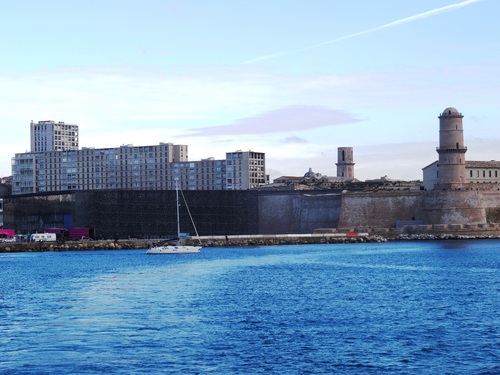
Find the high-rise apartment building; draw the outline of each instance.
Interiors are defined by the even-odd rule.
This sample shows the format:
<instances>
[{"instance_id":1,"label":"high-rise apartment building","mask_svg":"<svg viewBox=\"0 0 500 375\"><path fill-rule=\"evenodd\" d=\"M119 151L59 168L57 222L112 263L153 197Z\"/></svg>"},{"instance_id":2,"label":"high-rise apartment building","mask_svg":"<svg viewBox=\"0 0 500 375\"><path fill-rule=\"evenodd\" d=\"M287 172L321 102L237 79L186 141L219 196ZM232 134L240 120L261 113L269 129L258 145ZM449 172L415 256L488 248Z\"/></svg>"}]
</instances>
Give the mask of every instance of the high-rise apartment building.
<instances>
[{"instance_id":1,"label":"high-rise apartment building","mask_svg":"<svg viewBox=\"0 0 500 375\"><path fill-rule=\"evenodd\" d=\"M266 183L265 166L265 154L263 153L250 151L246 152L240 151L226 153L226 161L227 165L226 169L227 173L227 190L240 190L249 189L264 185Z\"/></svg>"},{"instance_id":2,"label":"high-rise apartment building","mask_svg":"<svg viewBox=\"0 0 500 375\"><path fill-rule=\"evenodd\" d=\"M31 121L30 127L31 145L31 152L65 151L72 150L78 150L79 144L78 125L71 124L67 124L63 122L47 121L40 121L37 123Z\"/></svg>"},{"instance_id":3,"label":"high-rise apartment building","mask_svg":"<svg viewBox=\"0 0 500 375\"><path fill-rule=\"evenodd\" d=\"M226 153L226 159L216 160L212 158L199 161L189 162L187 146L161 142L159 145L136 147L132 145L125 145L118 148L108 148L104 149L84 148L80 150L33 152L16 154L12 161L12 194L22 194L76 190L124 189L131 190L175 190L175 179L179 181L181 189L190 190L244 190L263 185L267 182L265 172L265 154L251 151Z\"/></svg>"}]
</instances>

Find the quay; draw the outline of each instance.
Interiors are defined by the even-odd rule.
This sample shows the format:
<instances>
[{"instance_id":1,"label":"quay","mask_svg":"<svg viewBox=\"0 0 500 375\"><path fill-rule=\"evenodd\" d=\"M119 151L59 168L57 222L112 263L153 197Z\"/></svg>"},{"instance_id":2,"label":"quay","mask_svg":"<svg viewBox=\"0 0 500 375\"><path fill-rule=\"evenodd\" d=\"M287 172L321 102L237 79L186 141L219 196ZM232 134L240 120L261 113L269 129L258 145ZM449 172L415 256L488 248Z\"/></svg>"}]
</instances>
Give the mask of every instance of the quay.
<instances>
[{"instance_id":1,"label":"quay","mask_svg":"<svg viewBox=\"0 0 500 375\"><path fill-rule=\"evenodd\" d=\"M411 233L407 231L396 233L394 231L377 229L364 233L349 232L345 233L330 232L325 230L319 230L320 233L304 234L256 235L200 236L202 246L206 248L213 247L248 247L282 245L320 244L378 243L392 241L417 241L450 240L495 239L500 239L500 234L497 229L493 231L486 227L479 231L477 229L473 231L450 230L446 227L434 228L428 227ZM128 238L130 239L106 240L96 240L53 242L9 243L0 243L0 253L29 252L64 251L122 250L146 249L152 244L163 240L157 239L144 239ZM200 244L196 239L188 239L186 244Z\"/></svg>"},{"instance_id":2,"label":"quay","mask_svg":"<svg viewBox=\"0 0 500 375\"><path fill-rule=\"evenodd\" d=\"M387 239L378 235L368 235L367 233L352 235L334 233L332 234L295 234L273 235L239 235L217 236L200 236L202 246L206 248L211 247L245 247L279 245L346 243L377 242L386 242ZM95 240L56 242L4 243L0 243L0 253L25 252L64 251L121 250L144 249L148 248L150 244L161 241L157 239L133 239L105 240ZM199 242L193 238L185 241L188 244L198 244Z\"/></svg>"}]
</instances>

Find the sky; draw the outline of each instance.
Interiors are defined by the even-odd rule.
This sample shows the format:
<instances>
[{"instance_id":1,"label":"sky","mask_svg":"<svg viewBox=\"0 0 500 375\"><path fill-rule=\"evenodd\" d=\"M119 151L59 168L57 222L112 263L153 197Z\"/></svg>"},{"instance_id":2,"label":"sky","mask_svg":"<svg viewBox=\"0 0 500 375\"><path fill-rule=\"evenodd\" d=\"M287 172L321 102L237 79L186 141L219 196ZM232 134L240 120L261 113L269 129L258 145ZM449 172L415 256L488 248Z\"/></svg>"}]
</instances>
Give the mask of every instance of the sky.
<instances>
[{"instance_id":1,"label":"sky","mask_svg":"<svg viewBox=\"0 0 500 375\"><path fill-rule=\"evenodd\" d=\"M20 0L0 2L0 176L11 176L11 157L30 150L30 121L52 120L79 125L80 147L110 148L128 144L137 146L154 145L164 142L188 145L190 161L207 158L224 159L226 151L249 150L266 153L266 171L272 179L282 176L303 176L309 169L327 176L336 176L337 147L354 147L355 177L363 181L387 176L393 179L422 180L422 168L438 159L439 114L451 106L462 112L467 160L500 160L500 33L498 0L421 0L417 1L369 0L147 0Z\"/></svg>"}]
</instances>

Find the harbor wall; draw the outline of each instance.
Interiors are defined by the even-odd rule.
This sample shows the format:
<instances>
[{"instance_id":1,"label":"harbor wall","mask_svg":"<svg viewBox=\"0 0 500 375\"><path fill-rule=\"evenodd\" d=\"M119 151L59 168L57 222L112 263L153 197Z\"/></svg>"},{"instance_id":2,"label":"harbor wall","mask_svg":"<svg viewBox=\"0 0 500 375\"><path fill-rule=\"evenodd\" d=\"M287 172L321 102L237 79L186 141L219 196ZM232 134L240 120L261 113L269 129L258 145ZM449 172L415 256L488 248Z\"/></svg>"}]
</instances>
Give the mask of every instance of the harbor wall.
<instances>
[{"instance_id":1,"label":"harbor wall","mask_svg":"<svg viewBox=\"0 0 500 375\"><path fill-rule=\"evenodd\" d=\"M400 191L392 192L347 192L342 195L341 202L340 215L338 227L352 230L356 228L378 227L387 228L396 228L396 221L404 221L423 220L422 203L422 192Z\"/></svg>"},{"instance_id":2,"label":"harbor wall","mask_svg":"<svg viewBox=\"0 0 500 375\"><path fill-rule=\"evenodd\" d=\"M448 225L472 225L500 223L500 191L496 189L476 190L457 191L374 191L370 192L294 191L183 191L200 235L289 234L311 233L320 228L334 228L340 231L369 231L383 235L403 224ZM152 191L104 190L100 191L84 191L4 197L4 227L14 229L19 233L32 233L46 228L69 227L94 228L96 236L104 238L164 238L176 234L175 191ZM194 229L185 208L181 206L181 231L195 235Z\"/></svg>"},{"instance_id":3,"label":"harbor wall","mask_svg":"<svg viewBox=\"0 0 500 375\"><path fill-rule=\"evenodd\" d=\"M498 199L491 199L495 196L498 198L498 194L491 195L489 199L485 199L486 197L485 192L473 190L435 190L431 191L423 192L422 207L425 223L430 224L483 224L487 222L486 217L486 208L493 206L498 205Z\"/></svg>"},{"instance_id":4,"label":"harbor wall","mask_svg":"<svg viewBox=\"0 0 500 375\"><path fill-rule=\"evenodd\" d=\"M341 199L341 194L337 193L314 193L293 192L280 194L272 193L263 193L259 194L259 234L305 233L311 233L318 228L337 228L340 215Z\"/></svg>"}]
</instances>

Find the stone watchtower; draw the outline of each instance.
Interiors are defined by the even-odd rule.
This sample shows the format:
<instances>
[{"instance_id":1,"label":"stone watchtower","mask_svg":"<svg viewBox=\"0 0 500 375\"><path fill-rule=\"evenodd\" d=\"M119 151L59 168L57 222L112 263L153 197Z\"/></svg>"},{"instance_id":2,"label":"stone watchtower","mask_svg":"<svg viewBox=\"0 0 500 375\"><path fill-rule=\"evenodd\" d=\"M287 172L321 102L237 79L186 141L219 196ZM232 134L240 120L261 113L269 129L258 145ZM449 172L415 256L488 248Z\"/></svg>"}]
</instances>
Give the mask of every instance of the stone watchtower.
<instances>
[{"instance_id":1,"label":"stone watchtower","mask_svg":"<svg viewBox=\"0 0 500 375\"><path fill-rule=\"evenodd\" d=\"M354 179L354 166L355 164L353 160L353 147L338 147L338 162L336 163L337 167L337 177L342 177L348 179Z\"/></svg>"},{"instance_id":2,"label":"stone watchtower","mask_svg":"<svg viewBox=\"0 0 500 375\"><path fill-rule=\"evenodd\" d=\"M462 120L464 116L454 108L450 107L445 109L439 117L440 121L439 142L439 146L436 150L439 155L438 177L438 182L435 188L443 190L454 190L461 189L466 180L465 155L467 149L464 144Z\"/></svg>"}]
</instances>

